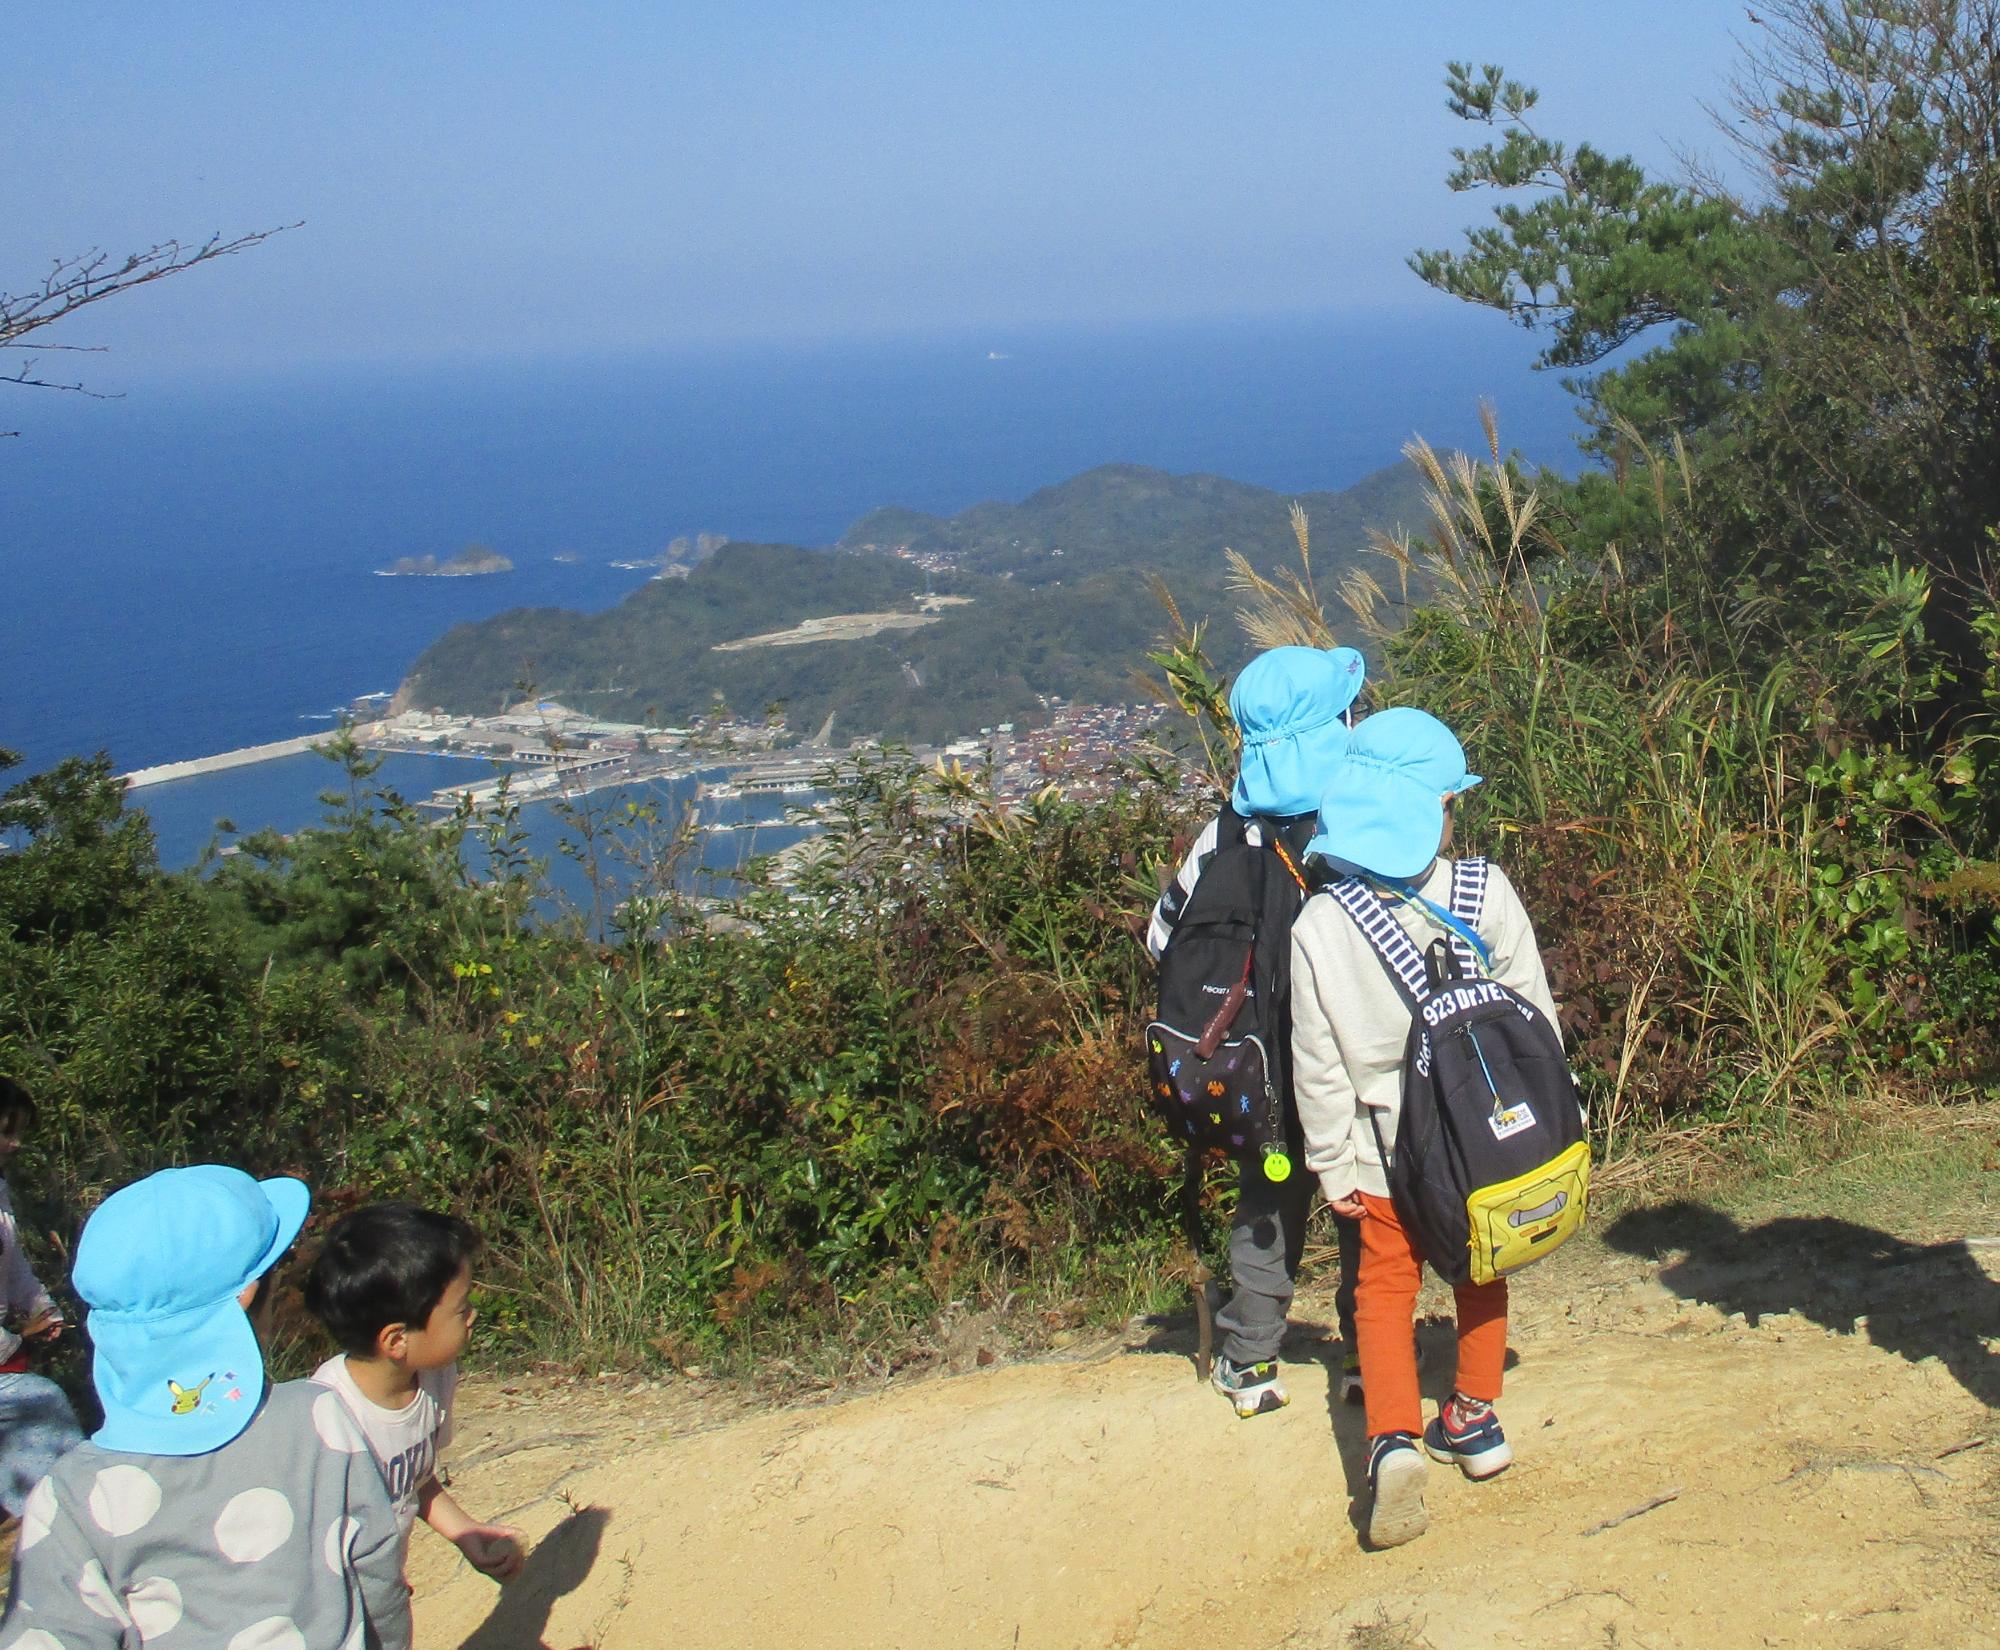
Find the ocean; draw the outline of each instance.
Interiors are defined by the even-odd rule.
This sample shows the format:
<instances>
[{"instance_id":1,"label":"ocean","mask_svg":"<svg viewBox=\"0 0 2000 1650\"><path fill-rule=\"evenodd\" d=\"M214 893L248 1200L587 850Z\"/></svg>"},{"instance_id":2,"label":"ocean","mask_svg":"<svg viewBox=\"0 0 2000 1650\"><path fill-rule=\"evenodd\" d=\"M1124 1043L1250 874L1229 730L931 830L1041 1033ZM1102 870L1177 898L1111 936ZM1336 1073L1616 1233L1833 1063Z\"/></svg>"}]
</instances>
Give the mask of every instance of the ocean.
<instances>
[{"instance_id":1,"label":"ocean","mask_svg":"<svg viewBox=\"0 0 2000 1650\"><path fill-rule=\"evenodd\" d=\"M704 529L739 539L828 544L868 508L893 503L946 513L988 498L1015 499L1103 462L1125 461L1225 475L1284 490L1340 487L1391 461L1413 433L1441 446L1478 444L1477 403L1495 403L1504 439L1534 461L1574 467L1571 400L1551 376L1529 370L1535 342L1492 316L1442 301L1415 316L1188 323L657 353L625 360L549 360L265 375L183 385L146 380L115 401L9 390L0 472L7 503L0 585L0 746L21 752L28 773L70 754L107 751L120 770L308 733L360 694L392 690L422 648L453 625L517 606L605 607L647 577L609 566ZM225 819L240 830L308 823L330 767L309 757L150 789L135 797L153 816L166 864L192 863ZM473 578L377 578L372 572L405 555L448 556L473 541L511 557L514 572ZM415 757L397 782L417 794L462 776ZM92 372L115 380L115 357Z\"/></svg>"},{"instance_id":2,"label":"ocean","mask_svg":"<svg viewBox=\"0 0 2000 1650\"><path fill-rule=\"evenodd\" d=\"M706 834L676 868L675 882L685 893L725 893L732 872L751 857L778 853L808 835L808 827L793 820L801 800L767 795L697 800L698 784L727 777L722 769L684 778L606 787L571 799L563 815L547 802L522 807L519 818L528 852L543 862L552 915L558 908L584 916L600 928L634 880L630 860L650 840L664 848L691 807L705 823L730 827ZM345 777L323 756L305 754L193 779L147 787L131 799L149 815L163 863L173 867L208 862L239 834L268 827L288 833L324 822L346 785ZM499 766L458 758L397 754L383 756L369 783L416 803L438 789L478 784L501 773ZM587 816L604 846L593 870L574 822ZM651 807L658 824L650 830L625 824L624 811L628 801Z\"/></svg>"}]
</instances>

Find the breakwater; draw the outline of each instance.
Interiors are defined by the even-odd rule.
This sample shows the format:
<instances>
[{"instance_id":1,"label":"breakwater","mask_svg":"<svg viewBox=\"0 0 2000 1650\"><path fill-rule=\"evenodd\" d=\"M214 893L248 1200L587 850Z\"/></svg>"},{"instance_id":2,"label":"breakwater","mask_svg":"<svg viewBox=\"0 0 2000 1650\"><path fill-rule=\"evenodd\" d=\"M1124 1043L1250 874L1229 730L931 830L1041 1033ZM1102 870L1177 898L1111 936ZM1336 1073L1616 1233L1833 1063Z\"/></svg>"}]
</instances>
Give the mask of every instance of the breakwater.
<instances>
[{"instance_id":1,"label":"breakwater","mask_svg":"<svg viewBox=\"0 0 2000 1650\"><path fill-rule=\"evenodd\" d=\"M122 777L128 790L211 774L235 768L306 754L328 739L329 733L321 732L224 752L208 756L136 769Z\"/></svg>"}]
</instances>

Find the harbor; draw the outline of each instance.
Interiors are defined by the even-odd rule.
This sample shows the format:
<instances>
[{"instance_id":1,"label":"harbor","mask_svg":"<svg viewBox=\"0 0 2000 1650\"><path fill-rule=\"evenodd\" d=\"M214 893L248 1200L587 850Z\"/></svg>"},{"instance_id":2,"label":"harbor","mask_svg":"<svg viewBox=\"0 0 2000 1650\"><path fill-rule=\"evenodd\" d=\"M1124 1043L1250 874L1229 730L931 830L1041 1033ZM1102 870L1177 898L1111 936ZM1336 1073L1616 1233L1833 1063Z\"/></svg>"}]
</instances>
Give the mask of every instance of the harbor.
<instances>
[{"instance_id":1,"label":"harbor","mask_svg":"<svg viewBox=\"0 0 2000 1650\"><path fill-rule=\"evenodd\" d=\"M350 705L340 728L381 767L372 784L384 787L436 820L494 818L511 811L536 838L556 843L570 828L565 807L601 793L613 811L630 801L713 846L719 874L765 848L795 848L824 828L829 809L823 789L830 764L876 747L870 738L835 752L830 719L803 740L779 721L713 718L685 727L662 727L591 717L552 699L522 700L489 717L388 709L380 695ZM129 793L151 816L168 864L194 864L210 852L232 857L254 831L310 829L347 783L317 754L341 734L326 730L137 770L123 776ZM1002 723L942 746L905 748L918 763L982 779L1003 808L1049 795L1092 797L1115 785L1118 760L1142 748L1155 714L1151 707L1072 705L1052 700L1040 727Z\"/></svg>"},{"instance_id":2,"label":"harbor","mask_svg":"<svg viewBox=\"0 0 2000 1650\"><path fill-rule=\"evenodd\" d=\"M825 758L819 740L788 748L779 745L783 732L763 723L724 722L684 729L592 719L552 701L535 701L487 718L414 711L345 724L356 744L374 756L410 755L481 762L504 771L489 779L438 787L416 805L446 814L468 806L474 811L584 795L614 785L690 779L699 773L722 769L729 777L702 784L699 795L712 800L731 800L748 795L810 796ZM128 792L318 752L334 736L320 732L130 771L121 777Z\"/></svg>"}]
</instances>

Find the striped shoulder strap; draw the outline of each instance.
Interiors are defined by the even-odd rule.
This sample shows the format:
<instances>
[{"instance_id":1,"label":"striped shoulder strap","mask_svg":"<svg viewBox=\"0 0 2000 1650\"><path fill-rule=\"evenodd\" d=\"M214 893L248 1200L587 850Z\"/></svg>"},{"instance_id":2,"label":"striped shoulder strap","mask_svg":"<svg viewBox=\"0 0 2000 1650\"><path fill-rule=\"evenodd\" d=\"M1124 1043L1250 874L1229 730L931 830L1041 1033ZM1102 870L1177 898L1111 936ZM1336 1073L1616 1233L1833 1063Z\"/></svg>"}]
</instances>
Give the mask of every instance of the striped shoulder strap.
<instances>
[{"instance_id":1,"label":"striped shoulder strap","mask_svg":"<svg viewBox=\"0 0 2000 1650\"><path fill-rule=\"evenodd\" d=\"M1424 958L1411 937L1394 916L1391 905L1363 878L1351 876L1333 881L1326 889L1342 904L1412 1002L1423 1003L1430 993ZM1483 913L1490 866L1484 858L1468 858L1454 862L1449 912L1475 932ZM1486 962L1463 936L1452 930L1449 941L1462 968L1472 977L1486 973Z\"/></svg>"},{"instance_id":2,"label":"striped shoulder strap","mask_svg":"<svg viewBox=\"0 0 2000 1650\"><path fill-rule=\"evenodd\" d=\"M1412 1003L1421 1004L1430 996L1424 961L1413 940L1394 916L1388 904L1361 877L1347 876L1328 884L1327 891L1343 906Z\"/></svg>"},{"instance_id":3,"label":"striped shoulder strap","mask_svg":"<svg viewBox=\"0 0 2000 1650\"><path fill-rule=\"evenodd\" d=\"M1450 911L1470 928L1477 932L1483 913L1488 882L1489 862L1483 858L1467 858L1456 861L1453 868L1453 882L1449 903ZM1451 945L1461 967L1469 974L1483 974L1486 970L1486 960L1478 956L1463 936L1452 932Z\"/></svg>"}]
</instances>

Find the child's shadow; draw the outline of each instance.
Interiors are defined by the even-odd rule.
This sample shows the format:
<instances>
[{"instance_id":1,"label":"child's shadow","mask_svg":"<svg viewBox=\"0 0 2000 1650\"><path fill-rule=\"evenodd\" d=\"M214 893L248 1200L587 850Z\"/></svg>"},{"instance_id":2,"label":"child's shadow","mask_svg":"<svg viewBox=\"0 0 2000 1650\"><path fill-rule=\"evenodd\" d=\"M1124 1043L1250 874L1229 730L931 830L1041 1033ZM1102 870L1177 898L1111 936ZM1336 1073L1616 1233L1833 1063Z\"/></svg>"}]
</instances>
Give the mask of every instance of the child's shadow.
<instances>
[{"instance_id":1,"label":"child's shadow","mask_svg":"<svg viewBox=\"0 0 2000 1650\"><path fill-rule=\"evenodd\" d=\"M1915 1364L1935 1356L1971 1397L1990 1407L2000 1406L2000 1357L1991 1348L2000 1331L2000 1291L1962 1239L1924 1245L1834 1217L1784 1217L1746 1228L1728 1213L1686 1200L1626 1213L1605 1230L1604 1241L1616 1250L1658 1262L1680 1254L1659 1272L1660 1281L1680 1297L1741 1314L1752 1328L1764 1317L1794 1312L1839 1335L1863 1334L1876 1347Z\"/></svg>"},{"instance_id":2,"label":"child's shadow","mask_svg":"<svg viewBox=\"0 0 2000 1650\"><path fill-rule=\"evenodd\" d=\"M580 1588L595 1566L609 1512L599 1507L581 1508L541 1540L529 1557L521 1574L503 1586L487 1619L465 1640L460 1650L547 1650L543 1636L556 1601Z\"/></svg>"}]
</instances>

